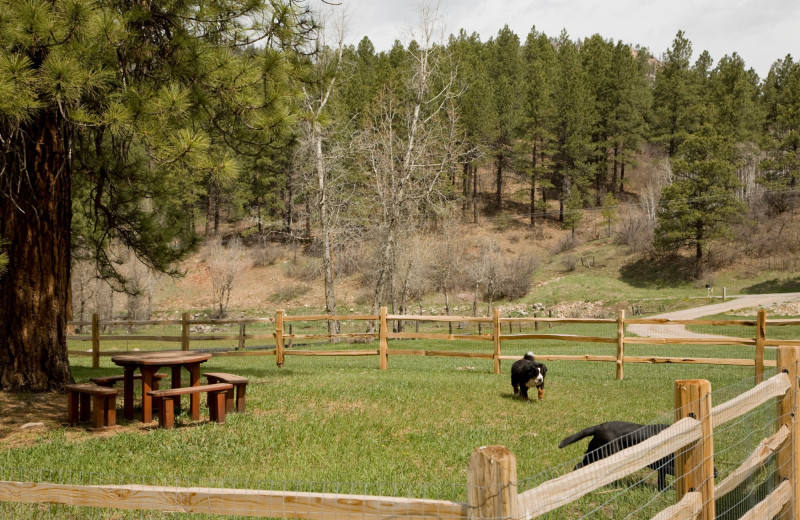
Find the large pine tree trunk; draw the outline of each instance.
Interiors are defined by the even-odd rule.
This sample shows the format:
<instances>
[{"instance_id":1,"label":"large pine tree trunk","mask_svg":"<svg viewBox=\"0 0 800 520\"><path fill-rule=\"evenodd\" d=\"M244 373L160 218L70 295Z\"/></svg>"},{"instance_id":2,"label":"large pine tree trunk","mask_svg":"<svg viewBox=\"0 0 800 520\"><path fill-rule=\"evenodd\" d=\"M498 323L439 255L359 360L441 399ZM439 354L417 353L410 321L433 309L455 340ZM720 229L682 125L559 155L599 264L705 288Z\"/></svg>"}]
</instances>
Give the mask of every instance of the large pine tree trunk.
<instances>
[{"instance_id":1,"label":"large pine tree trunk","mask_svg":"<svg viewBox=\"0 0 800 520\"><path fill-rule=\"evenodd\" d=\"M7 241L9 261L7 273L0 280L0 390L38 392L59 389L72 381L66 349L66 324L68 317L70 263L71 175L63 133L56 112L45 111L7 138L1 161L5 168L0 205L0 236Z\"/></svg>"}]
</instances>

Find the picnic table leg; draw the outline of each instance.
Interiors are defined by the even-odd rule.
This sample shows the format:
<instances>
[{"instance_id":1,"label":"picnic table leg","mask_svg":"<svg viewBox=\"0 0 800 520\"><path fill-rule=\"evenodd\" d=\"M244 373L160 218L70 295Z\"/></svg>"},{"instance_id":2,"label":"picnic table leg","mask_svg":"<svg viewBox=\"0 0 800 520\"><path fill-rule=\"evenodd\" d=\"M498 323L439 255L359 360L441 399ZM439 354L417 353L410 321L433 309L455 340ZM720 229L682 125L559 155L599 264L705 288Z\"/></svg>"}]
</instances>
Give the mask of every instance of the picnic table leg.
<instances>
[{"instance_id":1,"label":"picnic table leg","mask_svg":"<svg viewBox=\"0 0 800 520\"><path fill-rule=\"evenodd\" d=\"M144 423L148 423L152 421L152 404L153 400L149 393L152 390L154 375L160 367L154 366L141 366L142 380L142 420Z\"/></svg>"},{"instance_id":2,"label":"picnic table leg","mask_svg":"<svg viewBox=\"0 0 800 520\"><path fill-rule=\"evenodd\" d=\"M193 363L186 366L187 369L190 373L190 386L199 386L201 382L201 372L199 363ZM200 417L199 411L200 409L200 396L197 392L190 395L191 415L193 420L198 421Z\"/></svg>"},{"instance_id":3,"label":"picnic table leg","mask_svg":"<svg viewBox=\"0 0 800 520\"><path fill-rule=\"evenodd\" d=\"M133 420L134 416L134 405L133 401L134 389L134 372L136 368L135 366L124 366L123 392L124 408L124 415L127 420Z\"/></svg>"},{"instance_id":4,"label":"picnic table leg","mask_svg":"<svg viewBox=\"0 0 800 520\"><path fill-rule=\"evenodd\" d=\"M171 367L172 381L172 389L181 387L181 365L176 365ZM174 404L174 414L176 415L180 414L181 406L180 397L176 397Z\"/></svg>"}]
</instances>

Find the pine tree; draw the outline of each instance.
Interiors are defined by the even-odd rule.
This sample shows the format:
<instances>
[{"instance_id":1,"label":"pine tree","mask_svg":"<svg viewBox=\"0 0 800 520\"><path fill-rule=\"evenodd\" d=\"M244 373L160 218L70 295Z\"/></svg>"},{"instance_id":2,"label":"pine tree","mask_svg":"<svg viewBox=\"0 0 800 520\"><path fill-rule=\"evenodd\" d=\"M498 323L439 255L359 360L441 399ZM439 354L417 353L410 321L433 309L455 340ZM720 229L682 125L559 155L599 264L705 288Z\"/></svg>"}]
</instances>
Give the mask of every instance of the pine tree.
<instances>
[{"instance_id":1,"label":"pine tree","mask_svg":"<svg viewBox=\"0 0 800 520\"><path fill-rule=\"evenodd\" d=\"M673 165L673 174L677 179L662 191L657 212L657 226L655 232L655 247L662 251L676 251L684 247L694 247L696 261L699 266L711 241L728 235L735 220L741 218L743 204L737 199L735 190L739 183L736 174L736 156L732 141L724 135L719 135L711 125L704 125L700 130L686 139L682 144Z\"/></svg>"},{"instance_id":2,"label":"pine tree","mask_svg":"<svg viewBox=\"0 0 800 520\"><path fill-rule=\"evenodd\" d=\"M521 84L522 67L519 37L506 25L499 31L497 36L487 43L489 61L488 70L494 90L496 125L492 146L495 157L495 205L498 212L502 206L502 192L504 173L513 163L513 147L520 123L521 111L521 97L518 90Z\"/></svg>"},{"instance_id":3,"label":"pine tree","mask_svg":"<svg viewBox=\"0 0 800 520\"><path fill-rule=\"evenodd\" d=\"M680 30L673 41L672 47L667 50L664 64L656 76L653 94L653 110L652 137L654 141L662 144L670 157L675 156L681 143L698 128L702 108L697 79L690 66L692 51L691 43Z\"/></svg>"},{"instance_id":4,"label":"pine tree","mask_svg":"<svg viewBox=\"0 0 800 520\"><path fill-rule=\"evenodd\" d=\"M0 237L9 240L9 269L0 284L0 389L42 391L60 388L71 379L66 349L71 247L82 249L96 261L102 274L124 286L125 280L115 268L114 245L129 247L150 267L167 272L195 243L186 209L193 187L204 174L223 179L234 177L240 168L232 154L264 146L279 146L289 138L290 111L287 75L291 66L285 57L299 46L306 18L295 3L225 0L199 2L128 4L85 0L30 2L0 0L0 134L2 138L0 177L3 201L0 205ZM248 54L239 50L261 38L270 43L262 53Z\"/></svg>"},{"instance_id":5,"label":"pine tree","mask_svg":"<svg viewBox=\"0 0 800 520\"><path fill-rule=\"evenodd\" d=\"M563 30L558 40L558 70L553 96L557 114L553 130L555 141L553 184L559 191L560 212L559 220L564 223L564 205L574 186L583 194L587 192L594 174L594 170L591 160L593 156L593 147L591 136L596 119L593 97L588 87L586 77L580 61L577 45L570 40L566 32Z\"/></svg>"},{"instance_id":6,"label":"pine tree","mask_svg":"<svg viewBox=\"0 0 800 520\"><path fill-rule=\"evenodd\" d=\"M530 202L529 206L530 226L534 227L537 214L543 214L546 210L546 189L552 187L549 177L552 171L552 157L554 153L554 140L553 129L555 125L556 109L553 93L554 81L557 71L556 51L550 40L544 33L540 33L533 27L527 37L523 50L523 74L525 90L525 100L522 123L522 136L529 151L530 162L528 168L519 168L528 172L530 187ZM542 193L542 201L537 201L536 196L537 185Z\"/></svg>"},{"instance_id":7,"label":"pine tree","mask_svg":"<svg viewBox=\"0 0 800 520\"><path fill-rule=\"evenodd\" d=\"M777 213L785 212L792 208L797 197L795 191L800 180L800 62L794 62L789 54L782 60L777 61L771 68L764 84L764 92L766 115L766 126L765 145L767 156L760 164L765 175L759 181L771 191L766 194L770 212Z\"/></svg>"}]
</instances>

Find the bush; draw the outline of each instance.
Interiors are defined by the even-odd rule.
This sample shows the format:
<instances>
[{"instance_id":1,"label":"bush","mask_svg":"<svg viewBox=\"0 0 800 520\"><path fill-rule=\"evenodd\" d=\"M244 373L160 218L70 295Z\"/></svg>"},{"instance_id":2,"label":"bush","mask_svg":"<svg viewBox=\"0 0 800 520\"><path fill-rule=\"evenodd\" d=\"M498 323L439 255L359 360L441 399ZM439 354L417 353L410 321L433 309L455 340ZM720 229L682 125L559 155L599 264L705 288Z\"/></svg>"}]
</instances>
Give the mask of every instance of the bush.
<instances>
[{"instance_id":1,"label":"bush","mask_svg":"<svg viewBox=\"0 0 800 520\"><path fill-rule=\"evenodd\" d=\"M563 236L558 242L553 252L554 254L558 254L573 250L580 245L580 241L574 236L570 233Z\"/></svg>"},{"instance_id":2,"label":"bush","mask_svg":"<svg viewBox=\"0 0 800 520\"><path fill-rule=\"evenodd\" d=\"M626 246L634 253L645 255L653 255L653 244L655 227L653 222L642 213L635 212L626 214L622 216L615 232L615 243Z\"/></svg>"},{"instance_id":3,"label":"bush","mask_svg":"<svg viewBox=\"0 0 800 520\"><path fill-rule=\"evenodd\" d=\"M297 284L282 288L269 296L270 300L276 303L282 303L291 301L309 292L311 287L301 284Z\"/></svg>"},{"instance_id":4,"label":"bush","mask_svg":"<svg viewBox=\"0 0 800 520\"><path fill-rule=\"evenodd\" d=\"M260 244L252 249L252 257L253 267L266 267L274 265L282 256L283 252L281 249L270 245Z\"/></svg>"},{"instance_id":5,"label":"bush","mask_svg":"<svg viewBox=\"0 0 800 520\"><path fill-rule=\"evenodd\" d=\"M292 278L303 281L312 281L321 279L322 275L322 263L320 259L315 259L304 259L299 260L295 263L289 264L287 271L287 275Z\"/></svg>"}]
</instances>

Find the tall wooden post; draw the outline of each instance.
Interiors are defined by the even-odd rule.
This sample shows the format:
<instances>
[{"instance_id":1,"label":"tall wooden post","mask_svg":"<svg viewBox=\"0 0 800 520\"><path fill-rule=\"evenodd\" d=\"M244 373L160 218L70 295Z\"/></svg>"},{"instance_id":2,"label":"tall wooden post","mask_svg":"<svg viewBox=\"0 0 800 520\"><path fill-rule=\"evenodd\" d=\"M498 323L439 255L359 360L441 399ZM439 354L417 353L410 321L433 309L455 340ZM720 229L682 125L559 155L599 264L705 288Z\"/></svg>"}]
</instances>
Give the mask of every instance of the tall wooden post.
<instances>
[{"instance_id":1,"label":"tall wooden post","mask_svg":"<svg viewBox=\"0 0 800 520\"><path fill-rule=\"evenodd\" d=\"M494 350L493 354L494 374L500 374L501 366L501 362L500 358L501 352L501 344L500 337L501 333L500 322L500 309L496 307L493 310L493 336Z\"/></svg>"},{"instance_id":2,"label":"tall wooden post","mask_svg":"<svg viewBox=\"0 0 800 520\"><path fill-rule=\"evenodd\" d=\"M284 310L276 310L275 331L276 357L276 364L278 367L282 367L284 363L284 339L283 335L284 331Z\"/></svg>"},{"instance_id":3,"label":"tall wooden post","mask_svg":"<svg viewBox=\"0 0 800 520\"><path fill-rule=\"evenodd\" d=\"M624 367L623 368L624 352L624 320L625 312L623 308L618 311L617 322L617 343L616 376L616 380L622 380L624 375L623 373Z\"/></svg>"},{"instance_id":4,"label":"tall wooden post","mask_svg":"<svg viewBox=\"0 0 800 520\"><path fill-rule=\"evenodd\" d=\"M245 323L241 323L239 329L239 336L237 350L245 350L245 339L246 327Z\"/></svg>"},{"instance_id":5,"label":"tall wooden post","mask_svg":"<svg viewBox=\"0 0 800 520\"><path fill-rule=\"evenodd\" d=\"M467 481L468 515L469 520L481 520L485 519L500 520L504 519L515 520L519 517L516 458L505 446L494 445L480 447L475 450L469 460L468 477Z\"/></svg>"},{"instance_id":6,"label":"tall wooden post","mask_svg":"<svg viewBox=\"0 0 800 520\"><path fill-rule=\"evenodd\" d=\"M764 351L766 335L765 329L766 325L766 311L763 309L759 309L757 315L756 336L755 340L756 344L755 353L755 384L760 384L764 379Z\"/></svg>"},{"instance_id":7,"label":"tall wooden post","mask_svg":"<svg viewBox=\"0 0 800 520\"><path fill-rule=\"evenodd\" d=\"M777 518L797 518L800 513L800 479L797 474L800 469L800 457L797 451L800 447L800 431L797 414L800 401L798 397L798 376L800 376L800 347L788 346L780 346L777 352L777 370L786 372L792 385L785 395L778 400L777 413L777 429L785 425L790 429L790 436L781 446L777 453L777 475L778 481L776 485L785 480L791 481L792 494L790 502Z\"/></svg>"},{"instance_id":8,"label":"tall wooden post","mask_svg":"<svg viewBox=\"0 0 800 520\"><path fill-rule=\"evenodd\" d=\"M380 309L379 340L379 366L382 371L388 369L388 333L387 310L383 305Z\"/></svg>"},{"instance_id":9,"label":"tall wooden post","mask_svg":"<svg viewBox=\"0 0 800 520\"><path fill-rule=\"evenodd\" d=\"M185 311L182 315L181 328L182 326L181 335L181 348L183 351L187 351L190 349L189 324L189 313Z\"/></svg>"},{"instance_id":10,"label":"tall wooden post","mask_svg":"<svg viewBox=\"0 0 800 520\"><path fill-rule=\"evenodd\" d=\"M704 520L715 520L713 441L711 386L708 380L676 380L675 385L675 421L688 417L693 417L701 422L702 437L699 441L680 450L675 455L674 465L676 502L680 501L686 494L695 491L700 492L702 497L702 512L700 518Z\"/></svg>"},{"instance_id":11,"label":"tall wooden post","mask_svg":"<svg viewBox=\"0 0 800 520\"><path fill-rule=\"evenodd\" d=\"M97 313L92 313L92 324L91 328L92 334L92 368L99 368L99 321Z\"/></svg>"}]
</instances>

